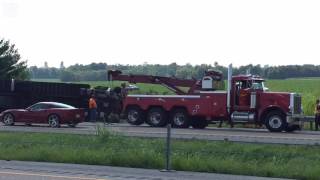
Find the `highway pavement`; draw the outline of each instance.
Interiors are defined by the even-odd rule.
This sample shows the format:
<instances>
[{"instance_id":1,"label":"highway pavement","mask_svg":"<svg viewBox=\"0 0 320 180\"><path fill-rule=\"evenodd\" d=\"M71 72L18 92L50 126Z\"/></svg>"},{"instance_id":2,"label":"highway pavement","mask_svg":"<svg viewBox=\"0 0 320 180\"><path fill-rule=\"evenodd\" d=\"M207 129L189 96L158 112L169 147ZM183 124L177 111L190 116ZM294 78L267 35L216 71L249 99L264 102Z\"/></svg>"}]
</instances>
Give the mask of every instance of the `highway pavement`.
<instances>
[{"instance_id":1,"label":"highway pavement","mask_svg":"<svg viewBox=\"0 0 320 180\"><path fill-rule=\"evenodd\" d=\"M250 176L232 175L209 173L175 171L171 172L161 172L160 170L131 168L115 167L105 166L87 165L52 163L31 162L13 161L0 161L0 180L266 180L270 179L279 180L275 178L254 177Z\"/></svg>"},{"instance_id":2,"label":"highway pavement","mask_svg":"<svg viewBox=\"0 0 320 180\"><path fill-rule=\"evenodd\" d=\"M236 142L259 143L291 144L303 145L320 145L320 132L312 131L296 131L292 133L283 132L281 133L272 133L265 129L236 128L222 128L210 127L201 130L189 128L190 129L172 129L172 138L191 139L200 139L218 141L232 141ZM75 128L70 128L66 126L62 126L61 128L51 128L46 125L36 125L28 126L22 125L8 126L0 125L0 131L21 132L39 132L60 133L83 134L97 134L97 126L101 126L115 133L127 136L148 137L166 137L167 133L167 128L155 128L144 125L140 126L133 126L126 123L123 123L107 125L100 123L92 123L86 122L80 124Z\"/></svg>"}]
</instances>

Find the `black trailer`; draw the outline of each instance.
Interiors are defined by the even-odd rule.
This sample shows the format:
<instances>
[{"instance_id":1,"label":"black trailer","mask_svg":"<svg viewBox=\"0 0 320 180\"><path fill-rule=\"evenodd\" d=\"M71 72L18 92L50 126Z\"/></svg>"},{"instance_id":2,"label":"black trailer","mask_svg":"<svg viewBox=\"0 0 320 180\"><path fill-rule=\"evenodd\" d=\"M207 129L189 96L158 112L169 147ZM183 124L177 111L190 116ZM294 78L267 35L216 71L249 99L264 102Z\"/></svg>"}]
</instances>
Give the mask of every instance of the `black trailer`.
<instances>
[{"instance_id":1,"label":"black trailer","mask_svg":"<svg viewBox=\"0 0 320 180\"><path fill-rule=\"evenodd\" d=\"M79 108L86 108L87 105L88 95L82 92L91 87L86 84L77 84L63 83L39 82L27 81L5 80L0 80L0 110L2 111L6 109L17 108L25 108L30 105L40 101L53 101L60 102L72 105Z\"/></svg>"},{"instance_id":2,"label":"black trailer","mask_svg":"<svg viewBox=\"0 0 320 180\"><path fill-rule=\"evenodd\" d=\"M59 102L71 105L78 108L88 109L88 101L92 93L94 93L98 104L98 110L99 118L101 114L107 117L111 112L120 114L121 110L121 104L122 100L121 98L120 91L115 88L117 90L110 90L109 88L92 90L88 84L67 83L53 82L41 82L29 81L7 80L0 80L0 112L7 109L16 109L25 108L35 103L40 102L47 101Z\"/></svg>"}]
</instances>

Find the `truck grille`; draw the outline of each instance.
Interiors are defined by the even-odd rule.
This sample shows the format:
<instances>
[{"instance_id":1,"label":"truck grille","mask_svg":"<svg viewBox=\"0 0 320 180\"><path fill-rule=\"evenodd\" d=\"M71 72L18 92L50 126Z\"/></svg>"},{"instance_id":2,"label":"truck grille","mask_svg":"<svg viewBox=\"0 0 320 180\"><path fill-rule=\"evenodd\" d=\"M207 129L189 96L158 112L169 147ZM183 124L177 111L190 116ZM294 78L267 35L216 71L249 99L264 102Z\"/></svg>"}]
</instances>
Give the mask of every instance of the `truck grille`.
<instances>
[{"instance_id":1,"label":"truck grille","mask_svg":"<svg viewBox=\"0 0 320 180\"><path fill-rule=\"evenodd\" d=\"M301 106L301 96L299 95L295 95L294 98L293 113L296 114L301 114L302 111Z\"/></svg>"}]
</instances>

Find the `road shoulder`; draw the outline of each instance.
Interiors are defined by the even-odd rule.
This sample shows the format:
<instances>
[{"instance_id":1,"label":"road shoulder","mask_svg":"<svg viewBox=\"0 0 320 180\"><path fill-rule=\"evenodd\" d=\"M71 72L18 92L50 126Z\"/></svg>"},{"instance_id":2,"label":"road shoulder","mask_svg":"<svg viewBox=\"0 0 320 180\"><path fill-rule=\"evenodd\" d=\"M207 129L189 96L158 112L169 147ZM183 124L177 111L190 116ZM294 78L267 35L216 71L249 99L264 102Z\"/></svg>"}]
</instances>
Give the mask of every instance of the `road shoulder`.
<instances>
[{"instance_id":1,"label":"road shoulder","mask_svg":"<svg viewBox=\"0 0 320 180\"><path fill-rule=\"evenodd\" d=\"M7 171L19 172L38 173L58 175L76 175L84 177L94 177L106 179L141 179L164 180L194 180L198 179L205 180L240 180L244 179L249 180L257 180L278 179L276 178L269 178L248 176L236 175L231 175L210 173L188 172L184 171L166 172L161 172L160 170L148 169L133 168L115 167L107 166L85 165L74 164L52 163L34 162L12 161L6 161L0 160L0 172L9 172Z\"/></svg>"}]
</instances>

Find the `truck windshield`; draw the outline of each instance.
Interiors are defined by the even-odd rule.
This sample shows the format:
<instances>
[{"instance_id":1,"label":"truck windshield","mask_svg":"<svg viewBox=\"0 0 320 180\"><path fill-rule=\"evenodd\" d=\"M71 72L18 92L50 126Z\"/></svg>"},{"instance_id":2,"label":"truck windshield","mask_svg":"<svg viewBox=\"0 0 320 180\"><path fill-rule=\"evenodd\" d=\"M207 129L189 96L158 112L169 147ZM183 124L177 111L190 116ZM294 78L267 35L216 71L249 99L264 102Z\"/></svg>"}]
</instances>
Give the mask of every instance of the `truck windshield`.
<instances>
[{"instance_id":1,"label":"truck windshield","mask_svg":"<svg viewBox=\"0 0 320 180\"><path fill-rule=\"evenodd\" d=\"M261 90L266 91L268 88L264 86L264 82L262 81L254 81L252 84L252 88L256 90Z\"/></svg>"}]
</instances>

